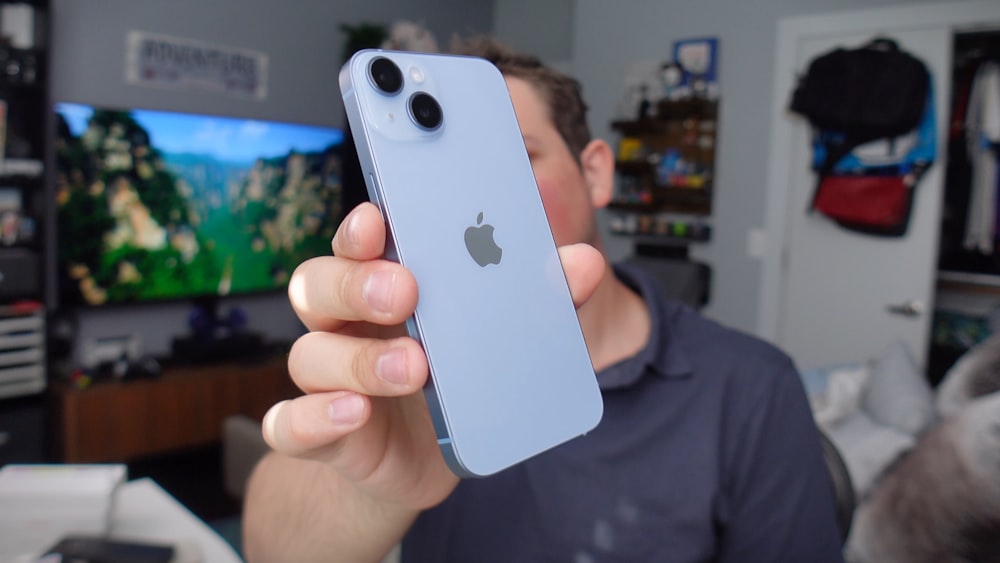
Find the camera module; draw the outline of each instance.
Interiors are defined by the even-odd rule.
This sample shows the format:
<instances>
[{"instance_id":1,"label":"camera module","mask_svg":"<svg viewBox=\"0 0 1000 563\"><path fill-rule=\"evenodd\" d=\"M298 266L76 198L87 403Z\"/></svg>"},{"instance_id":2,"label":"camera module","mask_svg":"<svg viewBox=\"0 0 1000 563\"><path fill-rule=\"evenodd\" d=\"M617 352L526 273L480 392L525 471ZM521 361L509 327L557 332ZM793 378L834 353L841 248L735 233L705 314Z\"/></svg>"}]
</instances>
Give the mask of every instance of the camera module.
<instances>
[{"instance_id":1,"label":"camera module","mask_svg":"<svg viewBox=\"0 0 1000 563\"><path fill-rule=\"evenodd\" d=\"M392 95L399 93L403 85L403 76L401 71L397 65L386 57L377 57L370 62L369 67L369 75L375 87L387 94Z\"/></svg>"},{"instance_id":2,"label":"camera module","mask_svg":"<svg viewBox=\"0 0 1000 563\"><path fill-rule=\"evenodd\" d=\"M410 97L408 105L410 115L419 127L429 131L437 129L441 124L443 119L443 115L441 107L434 97L424 92L417 92Z\"/></svg>"}]
</instances>

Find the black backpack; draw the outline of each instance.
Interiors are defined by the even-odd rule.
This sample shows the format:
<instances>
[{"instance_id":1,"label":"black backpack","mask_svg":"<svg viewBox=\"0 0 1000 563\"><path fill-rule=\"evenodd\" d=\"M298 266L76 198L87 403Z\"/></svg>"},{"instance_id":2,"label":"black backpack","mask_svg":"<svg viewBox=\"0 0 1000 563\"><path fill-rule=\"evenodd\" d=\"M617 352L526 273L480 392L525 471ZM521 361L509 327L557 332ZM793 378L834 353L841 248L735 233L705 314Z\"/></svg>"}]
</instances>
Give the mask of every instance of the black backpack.
<instances>
[{"instance_id":1,"label":"black backpack","mask_svg":"<svg viewBox=\"0 0 1000 563\"><path fill-rule=\"evenodd\" d=\"M859 145L879 139L896 137L910 132L918 126L925 110L930 84L930 74L923 61L901 50L894 40L880 37L858 48L838 48L817 57L809 63L806 74L800 78L792 96L790 110L803 116L817 129L838 134L837 146L829 147L826 170L831 169L838 160Z\"/></svg>"},{"instance_id":2,"label":"black backpack","mask_svg":"<svg viewBox=\"0 0 1000 563\"><path fill-rule=\"evenodd\" d=\"M849 230L880 236L904 236L913 205L914 187L934 158L882 170L860 170L847 175L835 171L839 162L861 145L881 139L894 139L920 128L921 135L929 134L933 145L933 103L930 72L921 60L902 50L894 40L878 36L865 45L854 48L836 48L813 59L793 92L789 110L805 117L815 129L814 146L821 156L813 165L817 173L817 183L807 211L818 210ZM928 147L928 139L920 139Z\"/></svg>"}]
</instances>

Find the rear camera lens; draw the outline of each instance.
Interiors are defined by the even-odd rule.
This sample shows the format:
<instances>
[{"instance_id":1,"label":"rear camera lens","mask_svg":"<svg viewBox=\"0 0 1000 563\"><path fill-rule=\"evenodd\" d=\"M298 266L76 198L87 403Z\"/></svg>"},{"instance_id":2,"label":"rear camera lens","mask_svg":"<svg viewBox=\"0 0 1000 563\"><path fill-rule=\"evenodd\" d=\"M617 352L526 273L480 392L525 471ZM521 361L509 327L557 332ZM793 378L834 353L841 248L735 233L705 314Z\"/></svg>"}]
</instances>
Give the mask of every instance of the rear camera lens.
<instances>
[{"instance_id":1,"label":"rear camera lens","mask_svg":"<svg viewBox=\"0 0 1000 563\"><path fill-rule=\"evenodd\" d=\"M369 74L374 85L380 90L387 94L393 95L398 93L402 89L403 83L403 76L401 71L397 65L390 60L384 57L377 57L370 62L369 69Z\"/></svg>"},{"instance_id":2,"label":"rear camera lens","mask_svg":"<svg viewBox=\"0 0 1000 563\"><path fill-rule=\"evenodd\" d=\"M433 130L439 128L443 119L443 115L441 107L437 101L429 94L422 92L417 92L410 98L408 106L411 116L418 126L426 130Z\"/></svg>"}]
</instances>

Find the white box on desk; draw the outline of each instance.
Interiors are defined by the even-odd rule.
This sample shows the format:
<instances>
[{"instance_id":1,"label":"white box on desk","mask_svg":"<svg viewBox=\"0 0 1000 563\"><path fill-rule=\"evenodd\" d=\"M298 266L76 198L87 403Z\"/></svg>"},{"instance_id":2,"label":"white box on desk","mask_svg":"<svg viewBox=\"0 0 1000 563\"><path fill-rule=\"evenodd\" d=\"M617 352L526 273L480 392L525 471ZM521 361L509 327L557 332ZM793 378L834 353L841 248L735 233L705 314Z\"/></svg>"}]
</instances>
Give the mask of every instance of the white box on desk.
<instances>
[{"instance_id":1,"label":"white box on desk","mask_svg":"<svg viewBox=\"0 0 1000 563\"><path fill-rule=\"evenodd\" d=\"M123 464L8 464L0 469L0 500L7 501L0 505L5 508L9 502L26 501L45 504L52 500L75 502L94 502L109 501L117 488L127 479L127 466Z\"/></svg>"},{"instance_id":2,"label":"white box on desk","mask_svg":"<svg viewBox=\"0 0 1000 563\"><path fill-rule=\"evenodd\" d=\"M14 553L46 548L46 544L70 533L99 534L107 533L116 491L127 478L127 467L122 464L11 464L0 468L0 545L18 550Z\"/></svg>"}]
</instances>

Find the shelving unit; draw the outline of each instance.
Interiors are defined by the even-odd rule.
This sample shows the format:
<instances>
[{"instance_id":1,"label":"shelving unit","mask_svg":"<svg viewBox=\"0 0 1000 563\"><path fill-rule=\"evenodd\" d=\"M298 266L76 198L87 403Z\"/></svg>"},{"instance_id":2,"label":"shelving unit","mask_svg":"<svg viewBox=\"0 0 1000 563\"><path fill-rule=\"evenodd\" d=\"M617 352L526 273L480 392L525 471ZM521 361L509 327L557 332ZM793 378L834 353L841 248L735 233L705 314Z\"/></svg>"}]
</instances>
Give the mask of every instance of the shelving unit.
<instances>
[{"instance_id":1,"label":"shelving unit","mask_svg":"<svg viewBox=\"0 0 1000 563\"><path fill-rule=\"evenodd\" d=\"M718 99L660 100L654 116L642 119L612 122L612 128L620 135L616 160L616 191L614 199L608 208L611 212L611 229L614 234L636 237L637 244L653 244L681 246L710 240L712 231L708 218L711 214L718 124Z\"/></svg>"},{"instance_id":2,"label":"shelving unit","mask_svg":"<svg viewBox=\"0 0 1000 563\"><path fill-rule=\"evenodd\" d=\"M45 74L47 51L44 44L47 13L47 2L0 2L0 24L4 33L0 50L0 106L4 119L0 165L0 342L0 398L40 392L45 386L45 320L41 224L44 213L44 163L47 139L47 82Z\"/></svg>"},{"instance_id":3,"label":"shelving unit","mask_svg":"<svg viewBox=\"0 0 1000 563\"><path fill-rule=\"evenodd\" d=\"M48 56L49 0L0 0L0 463L46 461L46 411L43 391L47 386L46 301L44 278L46 163L49 138Z\"/></svg>"}]
</instances>

